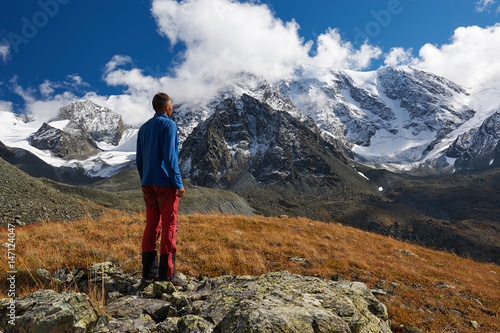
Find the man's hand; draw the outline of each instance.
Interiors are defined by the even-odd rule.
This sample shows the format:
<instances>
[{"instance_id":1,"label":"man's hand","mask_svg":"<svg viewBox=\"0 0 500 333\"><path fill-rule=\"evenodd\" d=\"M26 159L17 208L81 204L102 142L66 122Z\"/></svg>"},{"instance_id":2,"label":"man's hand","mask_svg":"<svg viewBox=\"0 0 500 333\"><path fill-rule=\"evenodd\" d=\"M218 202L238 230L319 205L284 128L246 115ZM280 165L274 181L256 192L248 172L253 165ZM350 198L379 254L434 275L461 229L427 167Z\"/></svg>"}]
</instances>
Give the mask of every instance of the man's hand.
<instances>
[{"instance_id":1,"label":"man's hand","mask_svg":"<svg viewBox=\"0 0 500 333\"><path fill-rule=\"evenodd\" d=\"M185 193L185 189L183 188L179 189L178 188L176 195L179 199L180 198L184 197Z\"/></svg>"}]
</instances>

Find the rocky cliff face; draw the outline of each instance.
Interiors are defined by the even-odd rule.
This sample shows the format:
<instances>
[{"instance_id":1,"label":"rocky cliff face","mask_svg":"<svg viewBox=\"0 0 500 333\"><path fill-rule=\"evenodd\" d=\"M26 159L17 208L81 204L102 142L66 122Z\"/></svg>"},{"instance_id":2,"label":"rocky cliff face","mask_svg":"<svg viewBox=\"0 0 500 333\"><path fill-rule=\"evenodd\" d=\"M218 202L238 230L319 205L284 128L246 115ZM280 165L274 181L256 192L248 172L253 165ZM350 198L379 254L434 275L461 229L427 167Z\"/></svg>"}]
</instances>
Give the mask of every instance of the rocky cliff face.
<instances>
[{"instance_id":1,"label":"rocky cliff face","mask_svg":"<svg viewBox=\"0 0 500 333\"><path fill-rule=\"evenodd\" d=\"M76 102L61 108L59 118L66 119L78 124L90 134L94 140L98 142L102 141L116 146L119 143L124 131L124 126L122 117L118 114L87 99L86 101Z\"/></svg>"},{"instance_id":2,"label":"rocky cliff face","mask_svg":"<svg viewBox=\"0 0 500 333\"><path fill-rule=\"evenodd\" d=\"M343 173L351 174L354 179L362 177L345 165L347 159L334 140L327 141L312 120L302 121L288 112L277 110L253 97L244 94L240 97L226 98L217 105L213 114L204 122L194 129L184 143L180 156L181 172L194 183L198 185L219 185L227 187L245 175L249 175L257 182L263 184L286 183L294 184L303 182L313 186L338 186L347 179Z\"/></svg>"},{"instance_id":3,"label":"rocky cliff face","mask_svg":"<svg viewBox=\"0 0 500 333\"><path fill-rule=\"evenodd\" d=\"M90 284L103 285L108 305L100 317L86 295L67 292L59 293L49 290L42 290L16 300L15 326L10 324L9 299L0 300L0 323L6 332L51 332L56 331L77 332L261 332L390 332L386 306L377 300L369 289L363 283L347 281L336 282L312 277L305 277L284 272L275 272L257 276L225 276L214 278L202 276L196 279L179 275L185 284L181 287L176 287L168 282L157 282L146 287L140 283L140 277L124 274L110 263L93 264L89 270L58 271L53 278L62 283L77 283L83 291ZM37 275L50 279L50 273L38 269Z\"/></svg>"},{"instance_id":4,"label":"rocky cliff face","mask_svg":"<svg viewBox=\"0 0 500 333\"><path fill-rule=\"evenodd\" d=\"M45 122L29 139L29 141L32 146L41 150L49 150L53 155L67 160L74 159L82 160L98 153L99 151L96 143L86 130L76 123L69 122L62 129L53 127Z\"/></svg>"},{"instance_id":5,"label":"rocky cliff face","mask_svg":"<svg viewBox=\"0 0 500 333\"><path fill-rule=\"evenodd\" d=\"M496 167L500 166L500 159L498 159L500 151L498 144L500 137L500 110L489 117L478 127L470 130L460 135L446 151L446 156L455 160L454 164L456 169L465 171L486 169L490 167Z\"/></svg>"}]
</instances>

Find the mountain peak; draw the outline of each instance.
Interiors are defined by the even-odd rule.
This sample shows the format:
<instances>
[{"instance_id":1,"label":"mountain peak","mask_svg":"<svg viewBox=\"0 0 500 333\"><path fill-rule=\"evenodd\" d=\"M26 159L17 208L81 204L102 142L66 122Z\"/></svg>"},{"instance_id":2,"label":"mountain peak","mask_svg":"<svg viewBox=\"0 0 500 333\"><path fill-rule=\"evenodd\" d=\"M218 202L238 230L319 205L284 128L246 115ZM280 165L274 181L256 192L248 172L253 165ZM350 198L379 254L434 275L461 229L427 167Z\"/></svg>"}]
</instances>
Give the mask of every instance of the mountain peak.
<instances>
[{"instance_id":1,"label":"mountain peak","mask_svg":"<svg viewBox=\"0 0 500 333\"><path fill-rule=\"evenodd\" d=\"M123 134L124 130L124 124L121 116L109 109L99 105L89 100L85 100L83 101L75 102L61 108L59 115L59 119L66 119L78 124L88 131L91 136L97 141L102 141L114 145L118 145Z\"/></svg>"}]
</instances>

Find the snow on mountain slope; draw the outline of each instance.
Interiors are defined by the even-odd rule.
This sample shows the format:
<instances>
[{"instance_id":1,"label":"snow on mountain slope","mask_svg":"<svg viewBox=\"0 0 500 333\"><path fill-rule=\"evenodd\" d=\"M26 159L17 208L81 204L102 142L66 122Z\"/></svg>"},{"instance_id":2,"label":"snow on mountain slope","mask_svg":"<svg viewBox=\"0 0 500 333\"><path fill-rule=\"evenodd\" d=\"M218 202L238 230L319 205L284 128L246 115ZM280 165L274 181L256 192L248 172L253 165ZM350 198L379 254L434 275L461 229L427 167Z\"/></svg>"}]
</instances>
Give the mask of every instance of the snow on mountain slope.
<instances>
[{"instance_id":1,"label":"snow on mountain slope","mask_svg":"<svg viewBox=\"0 0 500 333\"><path fill-rule=\"evenodd\" d=\"M302 111L313 118L321 128L338 138L349 147L358 161L374 165L383 165L394 170L407 170L422 164L433 163L442 156L450 141L443 145L438 144L476 115L476 110L470 105L471 96L465 89L444 78L409 67L386 67L373 72L331 71L324 69L320 76L317 70L312 73L305 69L297 76L280 83L281 91Z\"/></svg>"},{"instance_id":2,"label":"snow on mountain slope","mask_svg":"<svg viewBox=\"0 0 500 333\"><path fill-rule=\"evenodd\" d=\"M247 95L277 111L286 112L310 128L317 126L321 131L321 137L334 146L339 142L354 159L362 163L395 171L409 171L420 167L437 168L446 172L463 169L471 170L474 166L464 162L465 158L482 161L495 158L498 144L496 118L490 118L500 110L500 84L466 89L442 77L410 67L386 67L372 72L358 72L345 70L335 71L325 68L299 68L292 76L270 83L250 73L236 73L217 96L209 100L174 105L173 117L179 128L180 148L195 130L215 115L224 111L223 102L228 99L235 101L237 109L242 109L242 96ZM28 138L43 125L40 121L6 112L0 112L0 139L5 145L28 150L53 166L83 166L91 176L108 176L134 161L137 129L125 128L117 114L90 101L82 101L63 108L62 116L47 124L56 129L68 129L68 121L79 124L92 135L101 152L87 159L66 161L55 157L50 152L36 149L29 144ZM232 157L237 154L241 146L240 142L225 142ZM258 123L263 127L271 124Z\"/></svg>"},{"instance_id":3,"label":"snow on mountain slope","mask_svg":"<svg viewBox=\"0 0 500 333\"><path fill-rule=\"evenodd\" d=\"M121 140L117 146L103 142L97 142L98 147L103 151L84 160L66 160L55 156L48 150L41 150L34 147L29 143L29 138L42 127L43 122L34 118L30 118L10 112L4 111L0 113L0 141L9 147L21 148L34 154L47 163L55 167L83 167L89 176L96 177L108 177L135 161L135 146L137 129L126 129ZM65 120L59 120L47 123L55 128L60 129L65 128L69 121Z\"/></svg>"}]
</instances>

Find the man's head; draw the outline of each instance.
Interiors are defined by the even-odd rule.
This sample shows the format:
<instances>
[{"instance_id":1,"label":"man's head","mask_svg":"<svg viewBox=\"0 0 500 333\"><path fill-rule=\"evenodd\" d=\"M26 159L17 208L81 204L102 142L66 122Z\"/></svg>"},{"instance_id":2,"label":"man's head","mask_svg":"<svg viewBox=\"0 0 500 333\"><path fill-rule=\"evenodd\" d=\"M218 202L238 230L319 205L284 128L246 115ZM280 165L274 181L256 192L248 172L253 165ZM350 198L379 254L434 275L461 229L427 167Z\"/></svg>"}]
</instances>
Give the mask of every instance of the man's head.
<instances>
[{"instance_id":1,"label":"man's head","mask_svg":"<svg viewBox=\"0 0 500 333\"><path fill-rule=\"evenodd\" d=\"M157 93L154 97L152 103L155 112L168 114L166 116L170 117L173 111L172 101L170 97L167 94L163 93Z\"/></svg>"}]
</instances>

